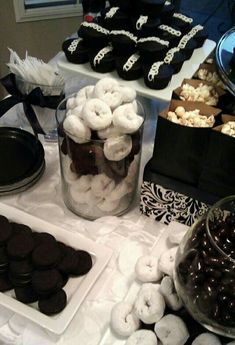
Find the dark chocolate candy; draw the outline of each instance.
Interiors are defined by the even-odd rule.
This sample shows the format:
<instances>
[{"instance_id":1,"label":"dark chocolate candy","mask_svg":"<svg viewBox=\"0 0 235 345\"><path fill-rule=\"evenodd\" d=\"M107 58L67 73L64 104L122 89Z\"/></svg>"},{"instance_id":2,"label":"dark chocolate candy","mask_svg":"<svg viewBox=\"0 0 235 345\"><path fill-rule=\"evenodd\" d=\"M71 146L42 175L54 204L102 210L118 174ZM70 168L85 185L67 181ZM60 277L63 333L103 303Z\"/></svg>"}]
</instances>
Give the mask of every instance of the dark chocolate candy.
<instances>
[{"instance_id":1,"label":"dark chocolate candy","mask_svg":"<svg viewBox=\"0 0 235 345\"><path fill-rule=\"evenodd\" d=\"M50 268L55 267L61 258L61 254L60 249L56 241L54 241L50 240L50 241L43 242L35 248L35 249L32 254L32 261L36 268L41 269L46 269Z\"/></svg>"},{"instance_id":2,"label":"dark chocolate candy","mask_svg":"<svg viewBox=\"0 0 235 345\"><path fill-rule=\"evenodd\" d=\"M15 287L14 292L15 290L16 299L23 303L27 304L36 302L38 299L38 297L36 293L32 287L31 284L27 284L27 285L20 287Z\"/></svg>"},{"instance_id":3,"label":"dark chocolate candy","mask_svg":"<svg viewBox=\"0 0 235 345\"><path fill-rule=\"evenodd\" d=\"M43 313L47 315L52 315L56 314L60 312L65 308L67 301L67 297L65 292L62 289L53 294L46 298L42 299L40 297L38 304L39 310Z\"/></svg>"}]
</instances>

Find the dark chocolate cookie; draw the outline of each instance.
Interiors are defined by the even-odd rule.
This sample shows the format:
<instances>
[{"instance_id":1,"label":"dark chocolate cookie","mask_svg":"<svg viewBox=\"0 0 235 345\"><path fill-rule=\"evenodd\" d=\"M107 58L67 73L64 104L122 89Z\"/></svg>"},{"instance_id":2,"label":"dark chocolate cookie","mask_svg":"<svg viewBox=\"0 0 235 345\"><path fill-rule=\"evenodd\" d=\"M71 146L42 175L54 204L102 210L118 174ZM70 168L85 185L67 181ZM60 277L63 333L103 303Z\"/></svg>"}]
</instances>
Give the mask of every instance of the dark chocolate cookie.
<instances>
[{"instance_id":1,"label":"dark chocolate cookie","mask_svg":"<svg viewBox=\"0 0 235 345\"><path fill-rule=\"evenodd\" d=\"M19 233L11 238L8 242L7 245L7 253L11 259L20 260L24 259L30 255L34 248L34 241L32 235L29 235L25 233Z\"/></svg>"},{"instance_id":2,"label":"dark chocolate cookie","mask_svg":"<svg viewBox=\"0 0 235 345\"><path fill-rule=\"evenodd\" d=\"M0 246L4 244L10 237L12 233L12 227L7 218L1 215L0 216Z\"/></svg>"},{"instance_id":3,"label":"dark chocolate cookie","mask_svg":"<svg viewBox=\"0 0 235 345\"><path fill-rule=\"evenodd\" d=\"M18 277L27 277L31 275L33 270L33 267L30 261L31 260L24 260L20 261L11 261L9 264L9 270L13 276Z\"/></svg>"},{"instance_id":4,"label":"dark chocolate cookie","mask_svg":"<svg viewBox=\"0 0 235 345\"><path fill-rule=\"evenodd\" d=\"M32 285L34 290L40 295L48 295L53 293L57 291L62 287L63 283L63 279L59 271L55 269L49 269L51 270L39 271L34 271L32 277Z\"/></svg>"},{"instance_id":5,"label":"dark chocolate cookie","mask_svg":"<svg viewBox=\"0 0 235 345\"><path fill-rule=\"evenodd\" d=\"M59 291L52 295L47 298L43 299L39 299L38 306L40 311L43 313L47 315L52 315L56 314L60 312L65 308L67 301L67 297L65 291L61 289Z\"/></svg>"},{"instance_id":6,"label":"dark chocolate cookie","mask_svg":"<svg viewBox=\"0 0 235 345\"><path fill-rule=\"evenodd\" d=\"M38 297L36 293L30 284L28 284L28 285L20 287L15 287L14 292L15 290L16 299L23 303L27 304L35 302L38 300Z\"/></svg>"},{"instance_id":7,"label":"dark chocolate cookie","mask_svg":"<svg viewBox=\"0 0 235 345\"><path fill-rule=\"evenodd\" d=\"M6 272L8 268L8 259L5 247L0 247L0 274Z\"/></svg>"},{"instance_id":8,"label":"dark chocolate cookie","mask_svg":"<svg viewBox=\"0 0 235 345\"><path fill-rule=\"evenodd\" d=\"M5 275L0 275L0 292L4 292L12 289L13 287L13 286L7 275L8 274L3 274Z\"/></svg>"},{"instance_id":9,"label":"dark chocolate cookie","mask_svg":"<svg viewBox=\"0 0 235 345\"><path fill-rule=\"evenodd\" d=\"M46 242L49 243L54 242L55 244L56 240L55 237L52 235L46 232L36 232L32 235L34 236L35 244L36 246Z\"/></svg>"},{"instance_id":10,"label":"dark chocolate cookie","mask_svg":"<svg viewBox=\"0 0 235 345\"><path fill-rule=\"evenodd\" d=\"M43 242L38 246L35 249L32 254L32 261L35 266L39 269L46 269L51 268L56 266L56 265L59 261L61 257L61 254L60 249L56 241L50 241L48 242Z\"/></svg>"}]
</instances>

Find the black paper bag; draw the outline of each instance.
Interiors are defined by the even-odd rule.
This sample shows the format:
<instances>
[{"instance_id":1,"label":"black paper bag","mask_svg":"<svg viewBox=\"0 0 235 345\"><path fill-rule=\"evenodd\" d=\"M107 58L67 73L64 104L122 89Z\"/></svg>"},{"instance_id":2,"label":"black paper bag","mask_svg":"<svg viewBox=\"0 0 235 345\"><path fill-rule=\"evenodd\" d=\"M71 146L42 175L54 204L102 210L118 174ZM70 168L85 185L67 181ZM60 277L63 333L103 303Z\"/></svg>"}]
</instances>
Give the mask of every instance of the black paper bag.
<instances>
[{"instance_id":1,"label":"black paper bag","mask_svg":"<svg viewBox=\"0 0 235 345\"><path fill-rule=\"evenodd\" d=\"M155 138L154 151L151 161L151 170L169 177L174 178L186 183L197 185L202 171L210 136L211 128L196 128L183 126L172 122L159 115L157 126L157 129Z\"/></svg>"},{"instance_id":2,"label":"black paper bag","mask_svg":"<svg viewBox=\"0 0 235 345\"><path fill-rule=\"evenodd\" d=\"M224 197L230 195L235 194L235 138L224 134L217 130L212 130L211 135L210 142L207 153L204 166L199 181L199 188L207 192L212 193L220 197Z\"/></svg>"}]
</instances>

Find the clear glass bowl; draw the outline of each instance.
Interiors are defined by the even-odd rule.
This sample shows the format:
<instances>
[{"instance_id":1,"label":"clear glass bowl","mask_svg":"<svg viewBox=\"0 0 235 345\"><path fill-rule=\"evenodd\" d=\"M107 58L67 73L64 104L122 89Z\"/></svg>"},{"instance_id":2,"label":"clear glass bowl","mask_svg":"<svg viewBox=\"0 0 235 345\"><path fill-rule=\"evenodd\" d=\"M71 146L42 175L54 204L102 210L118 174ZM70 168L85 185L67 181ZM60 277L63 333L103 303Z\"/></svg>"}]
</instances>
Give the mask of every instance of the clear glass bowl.
<instances>
[{"instance_id":1,"label":"clear glass bowl","mask_svg":"<svg viewBox=\"0 0 235 345\"><path fill-rule=\"evenodd\" d=\"M103 216L114 215L116 216L124 213L129 209L137 194L143 130L144 122L136 132L131 134L132 146L131 152L123 159L116 161L109 160L105 157L103 149L106 139L102 140L97 137L96 131L92 131L92 138L85 143L80 144L75 142L64 133L63 128L63 123L66 116L66 101L77 94L72 94L63 100L58 107L56 112L56 116L58 128L58 141L60 157L60 162L62 185L62 192L65 204L72 212L89 220L93 220ZM144 110L141 104L137 101L138 115L145 117Z\"/></svg>"},{"instance_id":2,"label":"clear glass bowl","mask_svg":"<svg viewBox=\"0 0 235 345\"><path fill-rule=\"evenodd\" d=\"M194 224L186 234L179 247L176 258L174 277L177 292L182 299L186 308L193 318L209 330L218 334L230 337L235 339L235 240L235 196L230 196L221 200L211 207L209 211L199 221Z\"/></svg>"}]
</instances>

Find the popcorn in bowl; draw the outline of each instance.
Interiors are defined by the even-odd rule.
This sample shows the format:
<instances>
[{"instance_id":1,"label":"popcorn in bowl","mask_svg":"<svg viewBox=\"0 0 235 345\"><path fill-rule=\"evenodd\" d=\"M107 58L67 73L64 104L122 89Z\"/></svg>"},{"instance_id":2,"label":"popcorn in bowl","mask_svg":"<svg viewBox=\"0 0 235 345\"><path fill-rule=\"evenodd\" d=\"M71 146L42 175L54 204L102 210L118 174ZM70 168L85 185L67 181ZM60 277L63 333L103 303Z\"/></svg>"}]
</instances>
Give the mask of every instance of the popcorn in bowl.
<instances>
[{"instance_id":1,"label":"popcorn in bowl","mask_svg":"<svg viewBox=\"0 0 235 345\"><path fill-rule=\"evenodd\" d=\"M217 105L219 97L218 93L213 86L200 83L196 88L186 83L187 84L183 84L181 90L180 95L179 95L181 100L193 101L197 101L205 103L208 105L215 106Z\"/></svg>"},{"instance_id":2,"label":"popcorn in bowl","mask_svg":"<svg viewBox=\"0 0 235 345\"><path fill-rule=\"evenodd\" d=\"M224 88L224 86L218 75L216 71L210 71L205 68L200 68L197 73L197 77L202 80L207 81L213 84L214 85L218 86L222 88Z\"/></svg>"},{"instance_id":3,"label":"popcorn in bowl","mask_svg":"<svg viewBox=\"0 0 235 345\"><path fill-rule=\"evenodd\" d=\"M235 121L228 121L227 123L223 124L222 129L221 127L221 132L225 134L230 136L235 137Z\"/></svg>"},{"instance_id":4,"label":"popcorn in bowl","mask_svg":"<svg viewBox=\"0 0 235 345\"><path fill-rule=\"evenodd\" d=\"M213 127L215 120L214 115L207 116L203 115L200 114L200 110L196 109L191 111L186 111L184 107L180 106L179 106L177 107L176 107L175 111L168 111L167 115L167 119L175 123L186 126L191 127Z\"/></svg>"}]
</instances>

